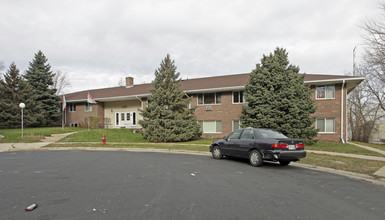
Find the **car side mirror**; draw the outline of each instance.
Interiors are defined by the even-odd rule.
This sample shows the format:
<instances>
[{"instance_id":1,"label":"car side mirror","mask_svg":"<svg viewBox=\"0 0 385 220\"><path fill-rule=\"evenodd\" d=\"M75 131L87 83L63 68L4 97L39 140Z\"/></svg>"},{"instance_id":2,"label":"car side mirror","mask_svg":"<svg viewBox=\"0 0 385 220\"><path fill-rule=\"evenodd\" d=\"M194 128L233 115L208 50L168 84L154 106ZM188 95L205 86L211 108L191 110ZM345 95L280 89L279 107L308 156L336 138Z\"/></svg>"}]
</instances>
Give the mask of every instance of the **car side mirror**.
<instances>
[{"instance_id":1,"label":"car side mirror","mask_svg":"<svg viewBox=\"0 0 385 220\"><path fill-rule=\"evenodd\" d=\"M227 141L228 141L228 137L226 136L224 136L223 139Z\"/></svg>"}]
</instances>

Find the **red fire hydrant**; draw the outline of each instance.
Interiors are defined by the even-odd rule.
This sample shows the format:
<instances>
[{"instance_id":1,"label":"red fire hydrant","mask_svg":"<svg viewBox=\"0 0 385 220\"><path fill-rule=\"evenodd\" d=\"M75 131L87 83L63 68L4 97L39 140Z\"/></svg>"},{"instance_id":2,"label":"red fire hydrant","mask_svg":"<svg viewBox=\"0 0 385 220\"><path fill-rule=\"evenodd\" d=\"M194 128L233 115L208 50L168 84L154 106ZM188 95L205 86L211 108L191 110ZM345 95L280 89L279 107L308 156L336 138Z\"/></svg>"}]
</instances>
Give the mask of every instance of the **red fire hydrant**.
<instances>
[{"instance_id":1,"label":"red fire hydrant","mask_svg":"<svg viewBox=\"0 0 385 220\"><path fill-rule=\"evenodd\" d=\"M106 145L106 137L104 133L102 136L102 144L105 145Z\"/></svg>"}]
</instances>

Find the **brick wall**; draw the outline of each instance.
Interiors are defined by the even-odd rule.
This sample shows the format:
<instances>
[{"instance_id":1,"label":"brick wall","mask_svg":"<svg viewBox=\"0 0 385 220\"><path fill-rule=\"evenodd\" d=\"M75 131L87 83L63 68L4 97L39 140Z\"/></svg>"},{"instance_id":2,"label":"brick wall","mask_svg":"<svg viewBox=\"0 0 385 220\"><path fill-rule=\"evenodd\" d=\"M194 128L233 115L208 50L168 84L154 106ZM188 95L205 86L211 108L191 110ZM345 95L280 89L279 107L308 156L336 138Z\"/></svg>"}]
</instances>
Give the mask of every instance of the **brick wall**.
<instances>
[{"instance_id":1,"label":"brick wall","mask_svg":"<svg viewBox=\"0 0 385 220\"><path fill-rule=\"evenodd\" d=\"M313 115L317 118L335 118L335 133L318 133L317 139L323 141L333 142L337 142L341 141L341 104L342 84L336 84L335 87L335 99L316 100L315 93L316 89L315 85L311 86L312 92L313 90L312 99L314 100L317 107L316 113ZM347 91L344 87L344 94L343 103L344 111L343 116L344 114L343 123L343 133L344 133L343 137L346 142L347 135L347 129L346 116L345 118L346 112L346 99Z\"/></svg>"},{"instance_id":2,"label":"brick wall","mask_svg":"<svg viewBox=\"0 0 385 220\"><path fill-rule=\"evenodd\" d=\"M192 101L191 105L192 107L196 106L195 114L198 121L214 121L212 120L222 121L222 133L206 133L201 137L205 137L206 135L210 135L214 138L221 138L226 135L232 132L232 120L239 120L241 114L242 108L242 104L232 104L232 92L221 92L221 104L215 105L197 105L197 94L192 95ZM206 106L211 106L212 110L207 112Z\"/></svg>"},{"instance_id":3,"label":"brick wall","mask_svg":"<svg viewBox=\"0 0 385 220\"><path fill-rule=\"evenodd\" d=\"M232 132L233 120L239 120L242 110L242 104L232 104L232 92L222 92L221 100L222 100L221 104L215 105L197 105L197 94L189 95L193 97L191 105L192 107L196 106L195 114L198 121L222 121L222 133L206 133L201 136L206 137L209 135L214 138L220 138L231 133ZM316 100L315 96L316 86L310 86L313 92L312 97L317 107L316 113L313 115L317 118L335 118L335 133L318 133L317 139L321 141L336 142L341 141L341 90L342 84L335 84L335 99ZM344 89L344 98L343 102L344 108L344 118L343 120L344 138L345 142L347 137L346 120L346 89ZM211 111L206 111L206 106L211 106Z\"/></svg>"},{"instance_id":4,"label":"brick wall","mask_svg":"<svg viewBox=\"0 0 385 220\"><path fill-rule=\"evenodd\" d=\"M66 114L66 126L70 126L71 123L78 123L79 126L81 122L82 122L89 116L100 116L101 119L105 118L104 117L104 103L100 102L96 103L98 104L93 104L92 107L92 111L88 112L85 112L85 104L87 103L76 103L76 110L75 112L71 112L70 113L68 104L67 103Z\"/></svg>"}]
</instances>

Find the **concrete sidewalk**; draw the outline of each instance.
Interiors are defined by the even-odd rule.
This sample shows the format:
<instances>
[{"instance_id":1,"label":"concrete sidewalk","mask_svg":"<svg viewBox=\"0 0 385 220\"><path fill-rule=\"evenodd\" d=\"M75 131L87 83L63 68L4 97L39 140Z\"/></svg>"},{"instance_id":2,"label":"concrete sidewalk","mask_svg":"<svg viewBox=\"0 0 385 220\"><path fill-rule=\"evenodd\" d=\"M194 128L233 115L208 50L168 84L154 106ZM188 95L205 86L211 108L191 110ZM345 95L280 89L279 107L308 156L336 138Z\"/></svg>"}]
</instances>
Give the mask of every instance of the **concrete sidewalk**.
<instances>
[{"instance_id":1,"label":"concrete sidewalk","mask_svg":"<svg viewBox=\"0 0 385 220\"><path fill-rule=\"evenodd\" d=\"M56 142L65 137L72 134L77 133L75 132L69 132L71 133L53 134L49 137L46 137L39 142L29 143L0 143L0 152L12 150L35 150L48 145L52 143Z\"/></svg>"},{"instance_id":2,"label":"concrete sidewalk","mask_svg":"<svg viewBox=\"0 0 385 220\"><path fill-rule=\"evenodd\" d=\"M372 151L385 155L385 151L383 150L382 150L375 148L371 147L358 144L350 142L348 143L359 147L362 148Z\"/></svg>"}]
</instances>

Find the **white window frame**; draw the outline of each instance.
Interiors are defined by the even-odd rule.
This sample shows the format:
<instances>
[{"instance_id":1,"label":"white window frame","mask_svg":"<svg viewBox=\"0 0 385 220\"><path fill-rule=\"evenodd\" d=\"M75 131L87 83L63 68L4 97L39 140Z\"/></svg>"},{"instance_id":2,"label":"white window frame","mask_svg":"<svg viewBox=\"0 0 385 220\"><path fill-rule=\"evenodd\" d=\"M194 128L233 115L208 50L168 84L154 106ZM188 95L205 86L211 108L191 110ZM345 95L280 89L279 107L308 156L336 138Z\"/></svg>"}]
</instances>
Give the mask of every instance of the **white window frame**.
<instances>
[{"instance_id":1,"label":"white window frame","mask_svg":"<svg viewBox=\"0 0 385 220\"><path fill-rule=\"evenodd\" d=\"M233 120L232 123L232 131L233 131L237 130L241 128L241 120ZM234 122L238 121L239 123L239 128L235 128L234 123Z\"/></svg>"},{"instance_id":2,"label":"white window frame","mask_svg":"<svg viewBox=\"0 0 385 220\"><path fill-rule=\"evenodd\" d=\"M335 118L317 118L316 121L316 129L318 129L318 120L323 120L325 131L318 131L318 133L325 134L335 134L336 130ZM326 127L327 127L326 125L327 119L333 119L333 130L335 131L326 131Z\"/></svg>"},{"instance_id":3,"label":"white window frame","mask_svg":"<svg viewBox=\"0 0 385 220\"><path fill-rule=\"evenodd\" d=\"M222 132L223 126L222 121L218 120L209 120L205 121L198 121L198 124L199 122L202 126L202 133L205 134L221 134ZM216 132L208 132L204 132L203 129L204 125L202 125L206 122L215 122L215 130ZM218 122L221 122L222 127L220 128L221 132L218 132L217 133L218 129Z\"/></svg>"},{"instance_id":4,"label":"white window frame","mask_svg":"<svg viewBox=\"0 0 385 220\"><path fill-rule=\"evenodd\" d=\"M315 96L316 100L322 100L335 99L336 94L335 89L335 85L323 85L321 86L316 86ZM319 87L323 87L325 91L325 97L323 98L319 98L318 95L318 88L321 88ZM333 88L333 92L334 96L332 97L326 97L328 87L329 88Z\"/></svg>"},{"instance_id":5,"label":"white window frame","mask_svg":"<svg viewBox=\"0 0 385 220\"><path fill-rule=\"evenodd\" d=\"M232 104L242 104L246 103L246 102L244 98L244 91L237 91L233 91L232 94ZM237 92L238 94L238 100L240 100L241 98L241 92L242 92L242 103L241 101L237 102L234 102L234 93Z\"/></svg>"},{"instance_id":6,"label":"white window frame","mask_svg":"<svg viewBox=\"0 0 385 220\"><path fill-rule=\"evenodd\" d=\"M197 105L201 106L208 105L221 105L222 103L222 93L218 92L219 93L215 92L213 93L201 93L197 94ZM206 104L204 100L204 95L207 94L214 94L215 103L213 104ZM217 94L220 94L221 98L221 103L217 103ZM202 100L203 104L199 104L199 95L202 95Z\"/></svg>"},{"instance_id":7,"label":"white window frame","mask_svg":"<svg viewBox=\"0 0 385 220\"><path fill-rule=\"evenodd\" d=\"M88 103L87 102L84 106L84 111L87 112L92 112L92 104ZM87 111L87 107L88 105L89 109Z\"/></svg>"}]
</instances>

